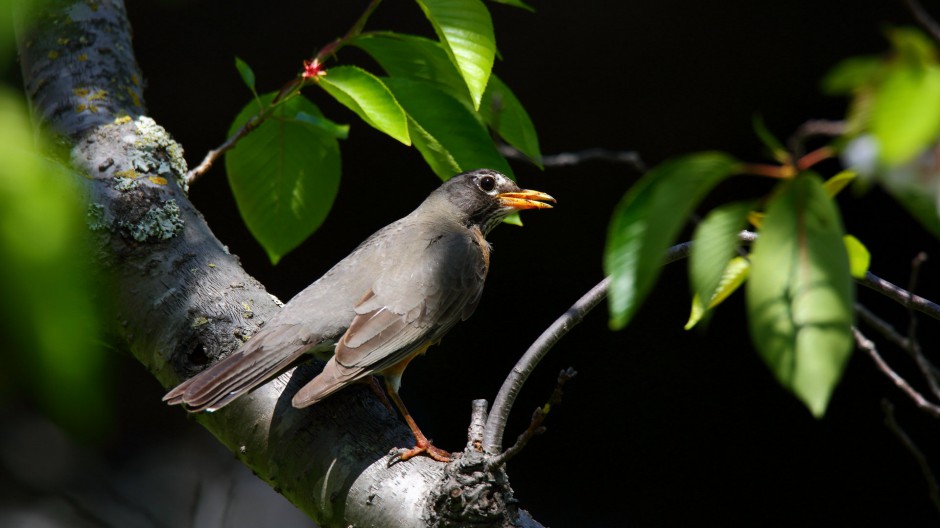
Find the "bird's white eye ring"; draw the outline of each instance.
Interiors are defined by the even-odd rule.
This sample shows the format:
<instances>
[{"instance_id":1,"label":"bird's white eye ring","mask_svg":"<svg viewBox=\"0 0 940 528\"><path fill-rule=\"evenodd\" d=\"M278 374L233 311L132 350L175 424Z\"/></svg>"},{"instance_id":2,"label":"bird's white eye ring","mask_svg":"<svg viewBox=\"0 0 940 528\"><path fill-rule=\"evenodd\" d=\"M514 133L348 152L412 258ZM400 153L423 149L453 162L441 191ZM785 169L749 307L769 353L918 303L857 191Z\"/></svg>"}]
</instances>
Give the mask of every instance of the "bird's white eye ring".
<instances>
[{"instance_id":1,"label":"bird's white eye ring","mask_svg":"<svg viewBox=\"0 0 940 528\"><path fill-rule=\"evenodd\" d=\"M478 185L483 192L490 192L494 190L496 186L496 180L494 176L487 175L480 178Z\"/></svg>"}]
</instances>

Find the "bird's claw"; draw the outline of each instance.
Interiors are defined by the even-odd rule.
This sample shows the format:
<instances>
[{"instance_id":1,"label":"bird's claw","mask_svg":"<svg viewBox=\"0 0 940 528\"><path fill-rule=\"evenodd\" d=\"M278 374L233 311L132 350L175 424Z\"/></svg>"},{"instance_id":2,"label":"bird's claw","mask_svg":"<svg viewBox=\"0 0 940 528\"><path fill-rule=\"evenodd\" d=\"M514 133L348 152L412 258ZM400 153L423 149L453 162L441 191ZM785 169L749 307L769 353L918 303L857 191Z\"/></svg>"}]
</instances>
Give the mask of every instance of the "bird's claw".
<instances>
[{"instance_id":1,"label":"bird's claw","mask_svg":"<svg viewBox=\"0 0 940 528\"><path fill-rule=\"evenodd\" d=\"M395 449L391 451L388 463L388 468L399 462L406 461L418 455L424 455L440 462L447 463L452 460L451 453L445 450L435 447L428 441L425 443L420 443L410 449Z\"/></svg>"}]
</instances>

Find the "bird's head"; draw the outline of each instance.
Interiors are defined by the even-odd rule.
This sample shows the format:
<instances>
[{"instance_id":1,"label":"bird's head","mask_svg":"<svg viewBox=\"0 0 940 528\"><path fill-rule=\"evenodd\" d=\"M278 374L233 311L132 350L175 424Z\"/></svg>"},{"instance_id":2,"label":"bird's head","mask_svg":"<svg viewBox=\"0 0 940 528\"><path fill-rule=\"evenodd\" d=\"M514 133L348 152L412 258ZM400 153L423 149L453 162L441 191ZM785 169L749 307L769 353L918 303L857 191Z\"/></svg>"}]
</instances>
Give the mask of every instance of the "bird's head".
<instances>
[{"instance_id":1,"label":"bird's head","mask_svg":"<svg viewBox=\"0 0 940 528\"><path fill-rule=\"evenodd\" d=\"M488 169L478 169L456 175L446 182L434 193L447 200L450 206L454 207L465 224L478 226L483 233L487 234L507 216L516 211L527 209L544 209L553 207L548 203L556 200L549 195L538 191L522 189L512 180L499 172Z\"/></svg>"}]
</instances>

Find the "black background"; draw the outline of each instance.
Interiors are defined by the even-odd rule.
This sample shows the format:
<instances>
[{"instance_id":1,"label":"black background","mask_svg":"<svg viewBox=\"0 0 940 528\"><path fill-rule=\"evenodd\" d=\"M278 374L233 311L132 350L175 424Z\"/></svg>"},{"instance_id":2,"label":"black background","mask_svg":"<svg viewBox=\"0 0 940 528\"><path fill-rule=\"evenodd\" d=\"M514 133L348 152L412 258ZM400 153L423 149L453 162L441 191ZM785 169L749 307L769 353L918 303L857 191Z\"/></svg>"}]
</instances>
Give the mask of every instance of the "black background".
<instances>
[{"instance_id":1,"label":"black background","mask_svg":"<svg viewBox=\"0 0 940 528\"><path fill-rule=\"evenodd\" d=\"M507 442L523 429L531 411L548 397L559 369L572 365L579 373L547 420L548 434L535 439L508 468L518 497L537 519L552 526L679 526L706 521L734 526L820 526L862 521L874 525L931 525L939 521L918 466L883 424L882 398L897 402L899 419L936 463L938 425L916 411L861 353L854 356L825 418L818 421L776 383L750 346L740 294L723 306L704 331L682 331L689 303L684 263L668 266L648 302L627 330L610 332L602 305L553 350L526 386L511 421ZM763 161L760 145L750 127L751 117L759 112L776 135L786 137L808 118L841 118L845 101L820 95L819 80L840 58L885 51L887 25L914 23L901 2L780 2L671 0L656 2L535 2L536 15L491 3L501 58L494 69L525 104L537 127L544 154L598 147L637 151L649 165L688 152L719 148L746 160ZM595 162L545 172L514 162L521 184L554 194L559 203L555 210L524 214L525 228L499 227L490 238L496 250L486 292L476 314L407 370L401 393L423 428L441 447L457 450L464 443L470 401L494 396L513 363L545 327L602 278L602 254L610 212L639 174L629 167ZM183 144L191 166L224 140L229 123L249 97L233 65L236 54L254 67L260 91L275 90L299 71L302 60L347 29L367 2L288 1L267 3L242 1L148 2L129 1L137 57L148 81L145 95L150 114ZM319 92L309 94L333 120L354 124L343 144L343 178L337 202L323 227L275 268L243 227L220 165L192 188L190 196L216 234L271 291L285 301L311 282L373 231L412 210L438 182L417 153L367 127ZM914 224L895 203L876 190L862 197L840 196L846 228L867 244L873 253L872 271L903 286L908 280L910 259L921 249L940 257L937 243ZM159 403L163 390L130 360L122 369L120 446L173 434L181 427L199 427ZM414 2L384 2L366 27L430 35L430 28ZM722 185L705 205L766 192L774 182L738 177ZM903 329L908 319L903 309L866 290L858 298ZM936 261L927 261L919 291L940 298ZM927 353L936 352L936 321L923 320L921 339ZM372 67L356 50L344 50L338 60ZM904 354L880 344L891 361L907 364Z\"/></svg>"}]
</instances>

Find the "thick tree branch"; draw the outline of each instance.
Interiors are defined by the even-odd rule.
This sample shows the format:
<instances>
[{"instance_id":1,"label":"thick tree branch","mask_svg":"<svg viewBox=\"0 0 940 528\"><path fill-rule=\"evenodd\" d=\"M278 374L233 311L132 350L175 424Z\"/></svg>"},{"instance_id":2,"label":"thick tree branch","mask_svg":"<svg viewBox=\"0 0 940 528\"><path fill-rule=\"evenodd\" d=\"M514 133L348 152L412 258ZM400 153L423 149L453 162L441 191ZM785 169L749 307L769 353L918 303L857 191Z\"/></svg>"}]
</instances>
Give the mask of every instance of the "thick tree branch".
<instances>
[{"instance_id":1,"label":"thick tree branch","mask_svg":"<svg viewBox=\"0 0 940 528\"><path fill-rule=\"evenodd\" d=\"M279 309L279 305L218 241L185 195L183 150L145 112L139 90L141 75L131 52L130 29L121 0L100 0L92 5L82 0L54 0L43 4L43 12L27 27L19 28L20 56L32 106L42 124L73 140L72 161L87 189L89 226L95 231L100 272L108 276L117 295L114 333L119 347L127 348L166 387L172 386L238 346ZM392 448L411 445L410 430L363 387L352 387L309 409L297 410L290 405L290 395L322 367L312 362L304 364L232 403L220 412L195 417L258 475L323 526L426 526L433 516L432 507L443 496L461 496L460 488L442 488L445 465L420 457L388 468L385 455ZM520 519L536 524L519 511L504 473L488 473L473 481L473 493L491 498L484 518L497 525ZM475 513L480 501L466 503L463 512Z\"/></svg>"}]
</instances>

